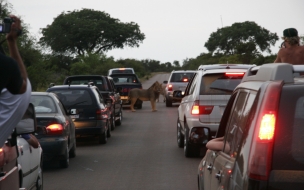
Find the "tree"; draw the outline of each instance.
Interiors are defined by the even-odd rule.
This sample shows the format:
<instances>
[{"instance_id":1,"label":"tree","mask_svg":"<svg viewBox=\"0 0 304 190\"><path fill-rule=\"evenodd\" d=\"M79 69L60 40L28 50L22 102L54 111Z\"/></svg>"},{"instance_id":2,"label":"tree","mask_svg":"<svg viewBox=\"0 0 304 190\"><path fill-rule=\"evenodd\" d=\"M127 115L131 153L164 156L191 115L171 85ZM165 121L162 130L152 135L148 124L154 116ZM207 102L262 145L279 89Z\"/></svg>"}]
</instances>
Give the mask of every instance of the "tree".
<instances>
[{"instance_id":1,"label":"tree","mask_svg":"<svg viewBox=\"0 0 304 190\"><path fill-rule=\"evenodd\" d=\"M265 51L271 53L270 47L274 45L279 38L276 33L271 33L266 29L261 27L254 22L247 21L242 23L235 23L231 26L219 29L211 34L208 40L205 44L205 46L210 53L218 52L216 53L222 53L225 55L230 55L237 54L241 55L248 54L244 57L248 58L253 57L260 54Z\"/></svg>"},{"instance_id":2,"label":"tree","mask_svg":"<svg viewBox=\"0 0 304 190\"><path fill-rule=\"evenodd\" d=\"M139 47L139 44L145 39L145 35L140 30L138 24L133 22L125 23L120 22L118 19L112 18L107 13L90 9L83 9L79 11L75 10L67 13L63 12L57 17L54 20L52 24L42 29L42 33L43 37L40 38L40 44L46 47L50 47L55 52L70 55L83 55L101 53L116 48L123 48L126 46L135 47Z\"/></svg>"}]
</instances>

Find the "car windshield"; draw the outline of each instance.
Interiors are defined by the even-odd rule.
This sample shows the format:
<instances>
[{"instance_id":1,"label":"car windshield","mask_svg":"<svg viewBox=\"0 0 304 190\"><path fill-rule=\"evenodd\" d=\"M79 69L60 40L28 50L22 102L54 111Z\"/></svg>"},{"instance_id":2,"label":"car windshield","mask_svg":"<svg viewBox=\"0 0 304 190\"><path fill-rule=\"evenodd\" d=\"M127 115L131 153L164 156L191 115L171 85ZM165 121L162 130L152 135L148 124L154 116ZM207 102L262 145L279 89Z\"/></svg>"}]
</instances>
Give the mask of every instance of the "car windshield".
<instances>
[{"instance_id":1,"label":"car windshield","mask_svg":"<svg viewBox=\"0 0 304 190\"><path fill-rule=\"evenodd\" d=\"M92 98L87 90L69 89L58 89L51 91L56 94L58 94L57 95L61 101L67 108L71 106L78 105L92 105Z\"/></svg>"},{"instance_id":2,"label":"car windshield","mask_svg":"<svg viewBox=\"0 0 304 190\"><path fill-rule=\"evenodd\" d=\"M192 77L193 77L194 73L173 73L171 78L170 82L189 82Z\"/></svg>"},{"instance_id":3,"label":"car windshield","mask_svg":"<svg viewBox=\"0 0 304 190\"><path fill-rule=\"evenodd\" d=\"M225 73L220 73L218 74L208 74L203 76L200 90L200 95L220 94L224 94L231 95L233 90L235 89L238 84L240 84L241 80L242 80L242 76L226 76Z\"/></svg>"},{"instance_id":4,"label":"car windshield","mask_svg":"<svg viewBox=\"0 0 304 190\"><path fill-rule=\"evenodd\" d=\"M123 76L115 75L117 76L112 76L114 83L138 83L138 81L136 77L129 75L121 75Z\"/></svg>"},{"instance_id":5,"label":"car windshield","mask_svg":"<svg viewBox=\"0 0 304 190\"><path fill-rule=\"evenodd\" d=\"M30 100L32 104L33 104L35 108L35 112L38 113L55 113L57 112L57 108L56 108L54 100L50 97L46 95L32 95Z\"/></svg>"}]
</instances>

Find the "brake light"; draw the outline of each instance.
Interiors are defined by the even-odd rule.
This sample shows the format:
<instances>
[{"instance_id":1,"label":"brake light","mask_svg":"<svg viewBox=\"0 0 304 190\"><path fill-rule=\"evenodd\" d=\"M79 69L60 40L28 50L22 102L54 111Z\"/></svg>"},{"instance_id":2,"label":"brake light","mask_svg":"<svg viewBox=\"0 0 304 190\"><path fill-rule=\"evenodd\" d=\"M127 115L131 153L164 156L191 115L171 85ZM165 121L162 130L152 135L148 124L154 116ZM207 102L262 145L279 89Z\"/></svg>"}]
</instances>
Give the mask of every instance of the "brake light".
<instances>
[{"instance_id":1,"label":"brake light","mask_svg":"<svg viewBox=\"0 0 304 190\"><path fill-rule=\"evenodd\" d=\"M225 74L225 75L230 77L233 76L244 76L244 72L228 72L226 73Z\"/></svg>"},{"instance_id":2,"label":"brake light","mask_svg":"<svg viewBox=\"0 0 304 190\"><path fill-rule=\"evenodd\" d=\"M199 101L195 101L192 107L191 112L192 115L207 115L211 114L212 111L214 106L204 105L199 105Z\"/></svg>"},{"instance_id":3,"label":"brake light","mask_svg":"<svg viewBox=\"0 0 304 190\"><path fill-rule=\"evenodd\" d=\"M167 89L168 87L168 91L172 91L173 89L173 85L172 84L168 84Z\"/></svg>"},{"instance_id":4,"label":"brake light","mask_svg":"<svg viewBox=\"0 0 304 190\"><path fill-rule=\"evenodd\" d=\"M63 133L63 129L64 129L62 125L60 124L52 124L46 127L47 133L48 134L61 134Z\"/></svg>"},{"instance_id":5,"label":"brake light","mask_svg":"<svg viewBox=\"0 0 304 190\"><path fill-rule=\"evenodd\" d=\"M100 109L96 110L96 119L99 120L107 119L108 117L107 112L107 108L105 109Z\"/></svg>"},{"instance_id":6,"label":"brake light","mask_svg":"<svg viewBox=\"0 0 304 190\"><path fill-rule=\"evenodd\" d=\"M278 81L279 82L273 82L269 84L264 95L264 99L263 99L261 108L259 112L257 123L258 126L256 127L250 154L249 161L249 177L256 180L268 180L271 167L272 156L274 135L275 133L275 128L276 120L277 116L278 104L280 98L282 83Z\"/></svg>"},{"instance_id":7,"label":"brake light","mask_svg":"<svg viewBox=\"0 0 304 190\"><path fill-rule=\"evenodd\" d=\"M183 82L187 82L188 80L189 79L185 78L184 77Z\"/></svg>"},{"instance_id":8,"label":"brake light","mask_svg":"<svg viewBox=\"0 0 304 190\"><path fill-rule=\"evenodd\" d=\"M125 68L119 68L119 70L125 70Z\"/></svg>"}]
</instances>

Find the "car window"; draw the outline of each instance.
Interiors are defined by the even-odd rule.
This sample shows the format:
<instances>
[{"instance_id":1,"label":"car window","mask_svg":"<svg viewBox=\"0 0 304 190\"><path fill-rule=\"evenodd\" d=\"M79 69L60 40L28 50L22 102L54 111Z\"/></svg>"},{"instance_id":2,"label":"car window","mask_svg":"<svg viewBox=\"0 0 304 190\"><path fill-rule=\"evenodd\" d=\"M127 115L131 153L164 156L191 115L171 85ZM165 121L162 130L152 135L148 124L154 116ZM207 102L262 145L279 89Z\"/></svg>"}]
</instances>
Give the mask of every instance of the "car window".
<instances>
[{"instance_id":1,"label":"car window","mask_svg":"<svg viewBox=\"0 0 304 190\"><path fill-rule=\"evenodd\" d=\"M170 79L170 82L189 82L192 77L193 77L194 73L172 73L172 75Z\"/></svg>"},{"instance_id":2,"label":"car window","mask_svg":"<svg viewBox=\"0 0 304 190\"><path fill-rule=\"evenodd\" d=\"M241 140L243 136L247 122L248 117L255 99L257 93L248 91L242 90L237 97L232 111L230 117L226 130L225 141L225 146L224 150L230 151L225 153L229 154L231 157L235 158L237 155L240 146Z\"/></svg>"},{"instance_id":3,"label":"car window","mask_svg":"<svg viewBox=\"0 0 304 190\"><path fill-rule=\"evenodd\" d=\"M285 87L281 95L281 99L279 109L278 118L276 123L275 134L275 138L273 158L274 158L272 167L277 170L304 170L304 151L303 147L304 141L304 89L302 85L298 85L297 89L289 87Z\"/></svg>"},{"instance_id":4,"label":"car window","mask_svg":"<svg viewBox=\"0 0 304 190\"><path fill-rule=\"evenodd\" d=\"M99 104L100 103L104 103L104 100L100 94L100 93L97 89L93 89L93 93L96 98Z\"/></svg>"},{"instance_id":5,"label":"car window","mask_svg":"<svg viewBox=\"0 0 304 190\"><path fill-rule=\"evenodd\" d=\"M74 105L92 105L93 103L92 98L89 92L88 93L88 89L55 89L51 91L59 96L65 97L64 105L67 107Z\"/></svg>"},{"instance_id":6,"label":"car window","mask_svg":"<svg viewBox=\"0 0 304 190\"><path fill-rule=\"evenodd\" d=\"M30 100L32 104L33 104L35 108L35 112L38 113L55 113L57 112L57 108L56 108L54 100L50 97L45 95L32 95Z\"/></svg>"},{"instance_id":7,"label":"car window","mask_svg":"<svg viewBox=\"0 0 304 190\"><path fill-rule=\"evenodd\" d=\"M116 70L112 70L111 72L112 74L125 73L133 74L134 72L130 69L122 69L124 70L120 69L122 70L118 69Z\"/></svg>"},{"instance_id":8,"label":"car window","mask_svg":"<svg viewBox=\"0 0 304 190\"><path fill-rule=\"evenodd\" d=\"M120 76L116 75L117 76L112 76L114 83L138 83L138 81L136 77L132 76L124 75Z\"/></svg>"},{"instance_id":9,"label":"car window","mask_svg":"<svg viewBox=\"0 0 304 190\"><path fill-rule=\"evenodd\" d=\"M205 95L224 94L231 95L233 90L235 89L238 84L240 84L241 80L242 80L242 76L226 76L225 73L219 73L215 74L207 74L202 77L202 79L200 91L200 95Z\"/></svg>"},{"instance_id":10,"label":"car window","mask_svg":"<svg viewBox=\"0 0 304 190\"><path fill-rule=\"evenodd\" d=\"M191 84L191 86L190 86L188 94L190 95L191 93L192 95L197 85L197 81L196 80L197 76L198 75L194 76L193 81Z\"/></svg>"}]
</instances>

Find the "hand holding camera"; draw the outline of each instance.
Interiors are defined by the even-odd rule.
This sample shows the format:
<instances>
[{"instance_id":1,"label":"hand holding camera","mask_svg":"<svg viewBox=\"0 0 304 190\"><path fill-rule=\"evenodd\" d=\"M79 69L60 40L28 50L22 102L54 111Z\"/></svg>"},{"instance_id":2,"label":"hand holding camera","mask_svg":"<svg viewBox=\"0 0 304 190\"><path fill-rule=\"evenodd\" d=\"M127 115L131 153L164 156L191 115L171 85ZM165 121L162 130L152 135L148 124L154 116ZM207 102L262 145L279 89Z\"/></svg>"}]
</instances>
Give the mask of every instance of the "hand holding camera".
<instances>
[{"instance_id":1,"label":"hand holding camera","mask_svg":"<svg viewBox=\"0 0 304 190\"><path fill-rule=\"evenodd\" d=\"M11 17L7 17L3 19L2 24L0 24L0 33L5 33L7 34L6 39L10 41L15 39L19 36L20 36L22 31L21 28L21 22L19 18L13 15L9 16Z\"/></svg>"}]
</instances>

